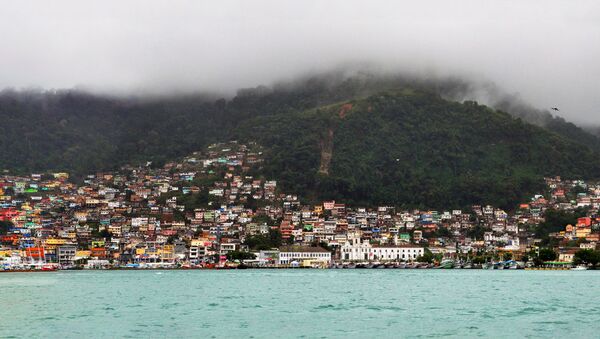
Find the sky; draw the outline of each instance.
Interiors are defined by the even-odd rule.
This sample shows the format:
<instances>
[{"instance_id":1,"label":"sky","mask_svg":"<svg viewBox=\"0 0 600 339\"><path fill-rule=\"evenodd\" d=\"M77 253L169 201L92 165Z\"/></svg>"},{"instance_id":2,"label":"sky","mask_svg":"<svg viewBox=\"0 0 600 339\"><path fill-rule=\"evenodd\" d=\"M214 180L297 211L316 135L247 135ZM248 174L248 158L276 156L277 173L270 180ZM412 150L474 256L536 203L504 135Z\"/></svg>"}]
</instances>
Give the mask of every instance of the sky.
<instances>
[{"instance_id":1,"label":"sky","mask_svg":"<svg viewBox=\"0 0 600 339\"><path fill-rule=\"evenodd\" d=\"M258 1L230 0L208 1L105 0L99 1L58 1L0 0L0 88L23 88L36 87L46 89L84 88L99 92L164 94L176 91L202 91L232 93L238 88L256 86L341 67L365 67L386 73L407 72L426 75L463 77L475 83L493 82L508 93L517 95L538 108L560 107L560 115L574 122L600 125L600 1L489 1L483 0L435 1L362 1L348 0L334 1L288 0Z\"/></svg>"}]
</instances>

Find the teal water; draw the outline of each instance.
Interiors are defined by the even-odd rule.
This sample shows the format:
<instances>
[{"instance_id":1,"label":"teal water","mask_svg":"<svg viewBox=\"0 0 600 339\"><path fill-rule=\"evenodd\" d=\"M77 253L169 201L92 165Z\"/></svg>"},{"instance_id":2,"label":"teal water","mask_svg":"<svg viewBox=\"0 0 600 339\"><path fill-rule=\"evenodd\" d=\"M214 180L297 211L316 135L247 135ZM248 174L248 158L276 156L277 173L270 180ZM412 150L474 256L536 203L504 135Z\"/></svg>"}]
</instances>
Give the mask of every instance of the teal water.
<instances>
[{"instance_id":1,"label":"teal water","mask_svg":"<svg viewBox=\"0 0 600 339\"><path fill-rule=\"evenodd\" d=\"M548 337L591 338L600 336L600 271L541 271L432 270L234 270L228 271L100 271L17 273L0 274L0 338L116 338L123 337L164 338L188 337L205 338L307 338L350 337L354 338L443 337Z\"/></svg>"}]
</instances>

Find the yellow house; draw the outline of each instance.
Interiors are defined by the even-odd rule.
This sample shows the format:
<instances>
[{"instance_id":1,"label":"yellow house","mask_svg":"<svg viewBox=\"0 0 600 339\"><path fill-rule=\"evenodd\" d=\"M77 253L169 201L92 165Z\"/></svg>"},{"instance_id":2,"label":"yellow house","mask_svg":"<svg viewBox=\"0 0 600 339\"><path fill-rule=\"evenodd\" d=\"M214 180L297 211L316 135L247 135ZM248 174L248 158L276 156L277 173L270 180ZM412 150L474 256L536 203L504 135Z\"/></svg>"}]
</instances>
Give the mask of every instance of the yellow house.
<instances>
[{"instance_id":1,"label":"yellow house","mask_svg":"<svg viewBox=\"0 0 600 339\"><path fill-rule=\"evenodd\" d=\"M91 242L91 246L95 248L104 247L105 247L105 241L101 240L96 240L98 241L93 241Z\"/></svg>"},{"instance_id":2,"label":"yellow house","mask_svg":"<svg viewBox=\"0 0 600 339\"><path fill-rule=\"evenodd\" d=\"M44 246L46 250L50 250L51 251L57 249L55 248L61 245L64 245L67 241L66 239L58 238L49 238L45 240L44 241Z\"/></svg>"},{"instance_id":3,"label":"yellow house","mask_svg":"<svg viewBox=\"0 0 600 339\"><path fill-rule=\"evenodd\" d=\"M159 251L159 255L164 259L173 259L174 257L174 246L172 245L164 245L162 249L160 250Z\"/></svg>"},{"instance_id":4,"label":"yellow house","mask_svg":"<svg viewBox=\"0 0 600 339\"><path fill-rule=\"evenodd\" d=\"M58 173L53 173L54 178L57 179L67 179L69 178L69 174L65 172L56 172Z\"/></svg>"},{"instance_id":5,"label":"yellow house","mask_svg":"<svg viewBox=\"0 0 600 339\"><path fill-rule=\"evenodd\" d=\"M89 250L77 250L75 256L79 258L89 258L91 254L91 251Z\"/></svg>"},{"instance_id":6,"label":"yellow house","mask_svg":"<svg viewBox=\"0 0 600 339\"><path fill-rule=\"evenodd\" d=\"M591 233L591 228L578 228L576 231L576 237L579 238L584 238L590 235Z\"/></svg>"},{"instance_id":7,"label":"yellow house","mask_svg":"<svg viewBox=\"0 0 600 339\"><path fill-rule=\"evenodd\" d=\"M191 246L209 246L211 242L210 241L208 238L200 238L196 239L192 239L191 242Z\"/></svg>"},{"instance_id":8,"label":"yellow house","mask_svg":"<svg viewBox=\"0 0 600 339\"><path fill-rule=\"evenodd\" d=\"M64 245L67 241L66 239L60 238L49 238L45 240L45 245L48 246L53 246Z\"/></svg>"}]
</instances>

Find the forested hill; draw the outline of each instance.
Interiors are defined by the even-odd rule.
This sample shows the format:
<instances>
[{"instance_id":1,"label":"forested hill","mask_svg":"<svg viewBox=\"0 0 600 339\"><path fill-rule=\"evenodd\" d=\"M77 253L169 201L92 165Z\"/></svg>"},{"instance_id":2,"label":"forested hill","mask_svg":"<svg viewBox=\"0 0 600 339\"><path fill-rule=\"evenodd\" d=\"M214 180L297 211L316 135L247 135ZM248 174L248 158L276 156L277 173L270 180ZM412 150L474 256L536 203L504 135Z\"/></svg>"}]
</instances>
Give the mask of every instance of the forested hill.
<instances>
[{"instance_id":1,"label":"forested hill","mask_svg":"<svg viewBox=\"0 0 600 339\"><path fill-rule=\"evenodd\" d=\"M16 173L51 170L66 170L77 176L99 170L113 169L124 164L151 161L156 165L202 148L210 143L236 138L257 140L269 148L266 174L279 179L290 189L315 198L343 198L359 203L427 204L433 206L479 202L501 202L512 201L537 187L543 175L562 175L566 177L597 177L597 138L566 122L552 118L553 124L543 123L545 129L533 126L510 116L473 103L461 104L443 100L460 84L416 82L404 79L361 77L347 78L320 76L280 85L242 90L230 100L198 95L148 99L107 97L76 91L44 92L0 91L0 168ZM341 104L352 104L343 109L345 113L340 115Z\"/></svg>"},{"instance_id":2,"label":"forested hill","mask_svg":"<svg viewBox=\"0 0 600 339\"><path fill-rule=\"evenodd\" d=\"M56 93L19 93L6 91L0 94L0 153L0 168L15 171L65 170L77 174L86 174L91 171L113 169L120 165L151 160L161 162L197 149L216 139L225 123L223 116L223 107L202 97L190 97L167 100L143 101L139 100L107 98L71 91Z\"/></svg>"},{"instance_id":3,"label":"forested hill","mask_svg":"<svg viewBox=\"0 0 600 339\"><path fill-rule=\"evenodd\" d=\"M447 101L434 94L406 90L399 93L382 93L366 98L289 114L257 117L248 121L237 130L242 138L256 140L269 147L265 174L280 179L284 186L296 192L311 192L314 198L339 199L357 204L386 204L431 207L465 206L471 203L492 203L509 207L542 187L542 176L559 175L572 178L598 177L600 166L597 153L589 148L504 113L473 102L457 103Z\"/></svg>"}]
</instances>

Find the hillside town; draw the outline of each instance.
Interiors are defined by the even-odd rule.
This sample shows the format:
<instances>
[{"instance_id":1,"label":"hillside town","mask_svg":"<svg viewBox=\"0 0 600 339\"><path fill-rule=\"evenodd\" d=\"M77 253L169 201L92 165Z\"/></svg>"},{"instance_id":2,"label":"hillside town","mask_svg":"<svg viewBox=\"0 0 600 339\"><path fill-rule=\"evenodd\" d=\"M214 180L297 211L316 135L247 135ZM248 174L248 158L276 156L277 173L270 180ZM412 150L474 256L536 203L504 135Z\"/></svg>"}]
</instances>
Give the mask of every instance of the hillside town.
<instances>
[{"instance_id":1,"label":"hillside town","mask_svg":"<svg viewBox=\"0 0 600 339\"><path fill-rule=\"evenodd\" d=\"M324 201L314 204L303 203L300 196L283 192L277 181L262 177L259 170L265 160L259 145L230 142L213 146L157 168L150 163L140 166L128 166L115 171L91 174L79 181L70 179L68 173L35 173L28 176L15 176L5 172L0 178L0 271L75 269L285 267L342 268L367 267L392 268L477 268L570 267L581 262L577 253L595 252L600 238L600 184L554 177L545 179L546 189L509 211L490 206L473 205L467 210L404 210L392 206L350 207L339 201ZM582 264L597 264L593 259Z\"/></svg>"}]
</instances>

